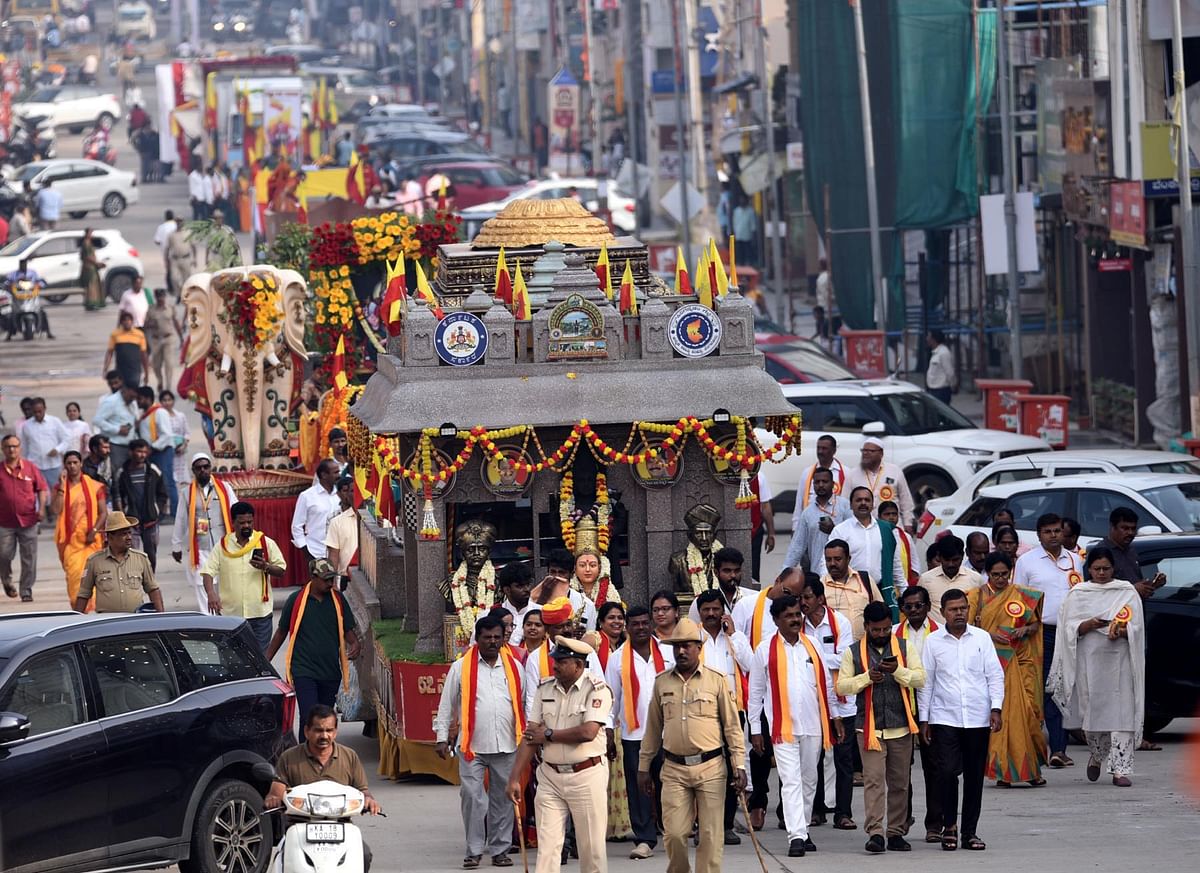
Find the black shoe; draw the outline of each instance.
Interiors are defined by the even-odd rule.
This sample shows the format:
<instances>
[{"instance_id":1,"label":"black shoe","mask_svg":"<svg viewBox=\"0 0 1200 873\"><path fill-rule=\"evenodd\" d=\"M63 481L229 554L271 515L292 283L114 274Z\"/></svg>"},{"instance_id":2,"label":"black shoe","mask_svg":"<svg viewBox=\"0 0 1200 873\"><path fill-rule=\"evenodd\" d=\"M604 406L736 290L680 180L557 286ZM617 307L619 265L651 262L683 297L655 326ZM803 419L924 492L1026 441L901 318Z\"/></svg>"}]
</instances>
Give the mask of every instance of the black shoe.
<instances>
[{"instance_id":1,"label":"black shoe","mask_svg":"<svg viewBox=\"0 0 1200 873\"><path fill-rule=\"evenodd\" d=\"M884 836L876 834L869 838L865 845L866 852L874 854L883 853L886 851Z\"/></svg>"},{"instance_id":2,"label":"black shoe","mask_svg":"<svg viewBox=\"0 0 1200 873\"><path fill-rule=\"evenodd\" d=\"M804 841L804 847L807 852L817 852L817 847L810 838L806 838Z\"/></svg>"},{"instance_id":3,"label":"black shoe","mask_svg":"<svg viewBox=\"0 0 1200 873\"><path fill-rule=\"evenodd\" d=\"M789 846L788 855L790 857L804 857L806 851L804 841L799 839L790 840Z\"/></svg>"},{"instance_id":4,"label":"black shoe","mask_svg":"<svg viewBox=\"0 0 1200 873\"><path fill-rule=\"evenodd\" d=\"M724 833L724 845L740 845L742 841L734 829L726 829Z\"/></svg>"},{"instance_id":5,"label":"black shoe","mask_svg":"<svg viewBox=\"0 0 1200 873\"><path fill-rule=\"evenodd\" d=\"M907 852L911 851L911 844L899 835L894 835L887 838L887 850L892 851Z\"/></svg>"},{"instance_id":6,"label":"black shoe","mask_svg":"<svg viewBox=\"0 0 1200 873\"><path fill-rule=\"evenodd\" d=\"M561 853L560 866L565 866L568 862L569 856L567 847L564 845Z\"/></svg>"}]
</instances>

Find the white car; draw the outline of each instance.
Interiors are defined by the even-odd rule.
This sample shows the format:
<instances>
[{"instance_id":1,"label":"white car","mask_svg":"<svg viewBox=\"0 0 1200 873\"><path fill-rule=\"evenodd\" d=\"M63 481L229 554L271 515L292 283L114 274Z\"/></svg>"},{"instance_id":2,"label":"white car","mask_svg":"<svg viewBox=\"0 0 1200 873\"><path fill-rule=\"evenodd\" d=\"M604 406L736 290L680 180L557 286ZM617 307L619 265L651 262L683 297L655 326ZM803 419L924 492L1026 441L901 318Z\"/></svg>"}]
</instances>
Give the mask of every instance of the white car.
<instances>
[{"instance_id":1,"label":"white car","mask_svg":"<svg viewBox=\"0 0 1200 873\"><path fill-rule=\"evenodd\" d=\"M0 249L0 278L19 269L20 261L27 260L29 268L35 271L45 283L45 298L52 303L60 303L68 299L64 289L78 289L81 266L79 245L83 235L83 230L58 230L35 232L12 241ZM95 229L93 233L93 240L100 265L100 280L106 294L115 302L132 286L135 278L144 275L144 269L137 250L115 229Z\"/></svg>"},{"instance_id":2,"label":"white car","mask_svg":"<svg viewBox=\"0 0 1200 873\"><path fill-rule=\"evenodd\" d=\"M136 174L115 168L101 162L83 159L61 159L30 163L20 167L15 176L14 187L19 189L26 181L30 182L34 191L40 190L49 179L63 197L63 211L75 219L81 219L90 211L100 210L106 217L113 218L120 216L127 206L139 200Z\"/></svg>"},{"instance_id":3,"label":"white car","mask_svg":"<svg viewBox=\"0 0 1200 873\"><path fill-rule=\"evenodd\" d=\"M1117 507L1129 507L1139 516L1139 534L1200 530L1200 475L1149 473L1111 473L1047 478L987 487L949 526L943 528L963 539L972 532L979 531L990 535L996 512L1002 508L1012 511L1021 544L1037 545L1036 521L1042 514L1051 513L1077 520L1081 526L1080 546L1085 548L1108 534L1110 513Z\"/></svg>"},{"instance_id":4,"label":"white car","mask_svg":"<svg viewBox=\"0 0 1200 873\"><path fill-rule=\"evenodd\" d=\"M79 132L90 126L100 124L109 127L123 116L120 102L116 95L91 85L64 84L39 88L24 102L14 105L13 110L18 117L45 117L52 127L67 127L73 132Z\"/></svg>"},{"instance_id":5,"label":"white car","mask_svg":"<svg viewBox=\"0 0 1200 873\"><path fill-rule=\"evenodd\" d=\"M1043 452L1004 459L988 465L965 482L951 495L927 501L917 527L917 538L930 542L969 506L984 487L1041 478L1124 472L1180 473L1200 474L1200 458L1180 453L1167 451L1107 449Z\"/></svg>"},{"instance_id":6,"label":"white car","mask_svg":"<svg viewBox=\"0 0 1200 873\"><path fill-rule=\"evenodd\" d=\"M574 188L588 210L594 213L598 210L598 179L585 177L572 178L553 178L541 180L511 194L505 199L477 205L459 212L466 226L467 239L471 238L483 223L496 215L512 201L531 199L559 199L571 196L570 190ZM635 227L635 201L617 191L615 183L609 181L607 190L608 206L612 216L612 223L617 229L631 234Z\"/></svg>"},{"instance_id":7,"label":"white car","mask_svg":"<svg viewBox=\"0 0 1200 873\"><path fill-rule=\"evenodd\" d=\"M117 6L114 32L117 36L128 39L140 39L148 41L156 39L157 35L157 27L153 10L150 5L142 0L135 2L129 2L121 3Z\"/></svg>"},{"instance_id":8,"label":"white car","mask_svg":"<svg viewBox=\"0 0 1200 873\"><path fill-rule=\"evenodd\" d=\"M1049 450L1048 443L1034 437L979 428L963 415L911 383L891 379L860 381L815 382L781 385L784 395L802 415L802 452L778 464L763 465L777 512L791 512L802 470L816 461L816 440L823 434L831 434L838 441L837 457L846 468L859 464L863 438L874 435L885 443L885 460L899 465L904 472L920 515L924 501L950 494L987 465L1002 458ZM761 445L773 445L776 437L762 429L755 431Z\"/></svg>"}]
</instances>

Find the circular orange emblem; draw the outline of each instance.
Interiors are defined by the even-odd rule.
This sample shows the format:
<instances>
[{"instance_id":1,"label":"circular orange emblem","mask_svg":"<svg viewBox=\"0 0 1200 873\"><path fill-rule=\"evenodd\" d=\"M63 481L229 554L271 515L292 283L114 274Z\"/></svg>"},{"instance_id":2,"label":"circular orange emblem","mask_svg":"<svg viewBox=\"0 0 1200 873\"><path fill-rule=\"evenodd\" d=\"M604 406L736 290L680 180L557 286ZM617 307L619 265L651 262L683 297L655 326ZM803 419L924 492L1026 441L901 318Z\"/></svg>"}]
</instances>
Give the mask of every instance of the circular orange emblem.
<instances>
[{"instance_id":1,"label":"circular orange emblem","mask_svg":"<svg viewBox=\"0 0 1200 873\"><path fill-rule=\"evenodd\" d=\"M1132 612L1129 606L1125 605L1118 611L1113 620L1120 622L1127 622L1131 620L1132 616Z\"/></svg>"},{"instance_id":2,"label":"circular orange emblem","mask_svg":"<svg viewBox=\"0 0 1200 873\"><path fill-rule=\"evenodd\" d=\"M840 482L835 481L833 485L833 494L840 495L842 488L842 486Z\"/></svg>"},{"instance_id":3,"label":"circular orange emblem","mask_svg":"<svg viewBox=\"0 0 1200 873\"><path fill-rule=\"evenodd\" d=\"M1005 607L1007 614L1017 619L1024 614L1025 609L1023 605L1015 601L1010 601Z\"/></svg>"},{"instance_id":4,"label":"circular orange emblem","mask_svg":"<svg viewBox=\"0 0 1200 873\"><path fill-rule=\"evenodd\" d=\"M884 485L880 490L880 498L884 501L893 499L895 495L894 489L888 485Z\"/></svg>"},{"instance_id":5,"label":"circular orange emblem","mask_svg":"<svg viewBox=\"0 0 1200 873\"><path fill-rule=\"evenodd\" d=\"M1068 575L1067 579L1069 587L1073 587L1083 581L1082 576L1076 571L1072 570Z\"/></svg>"}]
</instances>

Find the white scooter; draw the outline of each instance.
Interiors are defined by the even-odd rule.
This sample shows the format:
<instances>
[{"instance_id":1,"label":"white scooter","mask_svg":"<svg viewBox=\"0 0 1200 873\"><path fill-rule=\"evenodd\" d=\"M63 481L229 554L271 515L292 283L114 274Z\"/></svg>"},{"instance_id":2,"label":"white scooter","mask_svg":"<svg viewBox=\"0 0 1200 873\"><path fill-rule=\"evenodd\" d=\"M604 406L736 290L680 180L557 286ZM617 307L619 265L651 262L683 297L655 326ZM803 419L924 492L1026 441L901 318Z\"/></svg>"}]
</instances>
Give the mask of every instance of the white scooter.
<instances>
[{"instance_id":1,"label":"white scooter","mask_svg":"<svg viewBox=\"0 0 1200 873\"><path fill-rule=\"evenodd\" d=\"M360 830L350 819L365 812L365 795L355 788L327 780L294 786L286 793L283 807L278 809L285 817L286 831L282 840L275 848L268 869L279 873L365 873L363 842ZM254 775L265 782L277 779L269 765L255 765ZM264 766L272 771L268 777Z\"/></svg>"}]
</instances>

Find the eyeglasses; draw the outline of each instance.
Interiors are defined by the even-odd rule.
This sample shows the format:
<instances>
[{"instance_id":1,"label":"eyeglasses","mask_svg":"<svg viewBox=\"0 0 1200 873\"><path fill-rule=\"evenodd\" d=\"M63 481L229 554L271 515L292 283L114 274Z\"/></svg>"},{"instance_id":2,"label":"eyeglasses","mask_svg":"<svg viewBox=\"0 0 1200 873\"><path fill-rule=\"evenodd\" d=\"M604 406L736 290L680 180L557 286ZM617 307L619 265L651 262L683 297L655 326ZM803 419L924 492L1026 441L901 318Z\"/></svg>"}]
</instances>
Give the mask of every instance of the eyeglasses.
<instances>
[{"instance_id":1,"label":"eyeglasses","mask_svg":"<svg viewBox=\"0 0 1200 873\"><path fill-rule=\"evenodd\" d=\"M923 602L913 601L910 600L901 604L899 608L903 611L915 611L929 606Z\"/></svg>"},{"instance_id":2,"label":"eyeglasses","mask_svg":"<svg viewBox=\"0 0 1200 873\"><path fill-rule=\"evenodd\" d=\"M669 606L658 606L652 607L652 613L664 613L673 611L677 608L667 605Z\"/></svg>"}]
</instances>

